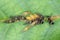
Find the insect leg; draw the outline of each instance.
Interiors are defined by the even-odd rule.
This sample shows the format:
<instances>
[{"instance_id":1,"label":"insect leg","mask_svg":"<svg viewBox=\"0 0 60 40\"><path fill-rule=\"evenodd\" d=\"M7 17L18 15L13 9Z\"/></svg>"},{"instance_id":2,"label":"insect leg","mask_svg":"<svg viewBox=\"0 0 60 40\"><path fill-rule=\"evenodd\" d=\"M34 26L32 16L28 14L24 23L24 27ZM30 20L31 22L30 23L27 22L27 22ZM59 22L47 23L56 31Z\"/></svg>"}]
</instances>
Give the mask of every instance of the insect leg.
<instances>
[{"instance_id":1,"label":"insect leg","mask_svg":"<svg viewBox=\"0 0 60 40\"><path fill-rule=\"evenodd\" d=\"M33 26L38 22L36 21L33 22L29 25L24 28L22 32L24 32L31 28Z\"/></svg>"},{"instance_id":2,"label":"insect leg","mask_svg":"<svg viewBox=\"0 0 60 40\"><path fill-rule=\"evenodd\" d=\"M25 13L24 11L22 15L25 16L29 14L31 14L31 12L29 11L25 11Z\"/></svg>"}]
</instances>

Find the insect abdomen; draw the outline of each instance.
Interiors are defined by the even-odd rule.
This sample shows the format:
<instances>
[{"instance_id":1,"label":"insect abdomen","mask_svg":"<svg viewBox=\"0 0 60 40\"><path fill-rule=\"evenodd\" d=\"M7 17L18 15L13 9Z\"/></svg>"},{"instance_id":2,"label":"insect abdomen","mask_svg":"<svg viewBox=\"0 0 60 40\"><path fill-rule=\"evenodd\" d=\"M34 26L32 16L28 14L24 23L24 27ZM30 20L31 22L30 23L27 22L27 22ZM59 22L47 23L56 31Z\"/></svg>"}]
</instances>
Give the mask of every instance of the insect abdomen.
<instances>
[{"instance_id":1,"label":"insect abdomen","mask_svg":"<svg viewBox=\"0 0 60 40\"><path fill-rule=\"evenodd\" d=\"M10 19L3 21L6 23L13 23L17 21L23 20L27 19L25 17L21 16L13 16L15 17L11 17Z\"/></svg>"}]
</instances>

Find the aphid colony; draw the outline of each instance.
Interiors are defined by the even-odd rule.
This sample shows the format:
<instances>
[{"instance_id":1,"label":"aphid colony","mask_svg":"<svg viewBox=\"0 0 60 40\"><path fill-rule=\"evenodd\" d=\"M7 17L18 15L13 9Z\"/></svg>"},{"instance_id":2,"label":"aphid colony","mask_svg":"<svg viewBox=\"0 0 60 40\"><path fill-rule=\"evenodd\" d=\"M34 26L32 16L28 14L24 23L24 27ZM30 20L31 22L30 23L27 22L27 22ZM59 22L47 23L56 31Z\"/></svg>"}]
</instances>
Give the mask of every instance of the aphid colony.
<instances>
[{"instance_id":1,"label":"aphid colony","mask_svg":"<svg viewBox=\"0 0 60 40\"><path fill-rule=\"evenodd\" d=\"M38 13L34 14L33 14L30 12L26 11L22 14L24 15L14 16L10 17L10 19L3 21L6 23L15 23L13 22L22 20L26 22L25 24L29 24L29 25L25 27L23 31L26 31L31 27L38 24L43 24L44 22L45 21L46 21L50 24L54 24L54 21L52 20L56 20L55 19L60 17L58 16L44 16Z\"/></svg>"}]
</instances>

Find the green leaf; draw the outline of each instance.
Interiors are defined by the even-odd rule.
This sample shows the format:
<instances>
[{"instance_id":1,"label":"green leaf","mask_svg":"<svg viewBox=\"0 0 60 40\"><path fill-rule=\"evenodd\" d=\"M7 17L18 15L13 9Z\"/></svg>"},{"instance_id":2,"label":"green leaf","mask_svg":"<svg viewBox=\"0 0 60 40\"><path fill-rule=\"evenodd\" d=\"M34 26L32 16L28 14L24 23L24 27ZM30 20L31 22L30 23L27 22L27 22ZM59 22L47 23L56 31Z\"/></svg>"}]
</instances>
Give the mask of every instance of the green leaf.
<instances>
[{"instance_id":1,"label":"green leaf","mask_svg":"<svg viewBox=\"0 0 60 40\"><path fill-rule=\"evenodd\" d=\"M33 27L27 31L22 33L20 31L24 29L26 25L22 25L25 23L23 22L18 22L7 24L0 21L0 40L60 40L60 19L56 20L54 25L49 25L46 21L44 24L40 24ZM43 15L53 15L51 16L56 15L60 15L60 0L0 0L0 20L4 20L9 18L10 16L14 16L22 14L24 11L31 11L33 13L37 12Z\"/></svg>"}]
</instances>

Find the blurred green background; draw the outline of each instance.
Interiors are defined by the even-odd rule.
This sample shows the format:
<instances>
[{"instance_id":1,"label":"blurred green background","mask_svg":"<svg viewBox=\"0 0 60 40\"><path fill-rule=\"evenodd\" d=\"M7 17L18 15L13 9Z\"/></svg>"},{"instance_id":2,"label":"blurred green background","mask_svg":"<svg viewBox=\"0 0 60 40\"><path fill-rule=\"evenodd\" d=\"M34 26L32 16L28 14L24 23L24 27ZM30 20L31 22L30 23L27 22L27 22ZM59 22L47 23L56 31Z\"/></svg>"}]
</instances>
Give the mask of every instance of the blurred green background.
<instances>
[{"instance_id":1,"label":"blurred green background","mask_svg":"<svg viewBox=\"0 0 60 40\"><path fill-rule=\"evenodd\" d=\"M22 33L19 31L23 30L23 27L24 29L26 25L22 25L25 23L23 22L18 22L7 24L0 21L0 40L60 40L60 19L56 20L54 25L49 25L46 21L44 24L40 24L33 27L27 31ZM4 20L9 18L10 16L14 16L22 14L24 11L31 11L33 13L37 12L43 15L53 15L51 16L56 15L60 15L60 0L0 0L0 20Z\"/></svg>"}]
</instances>

